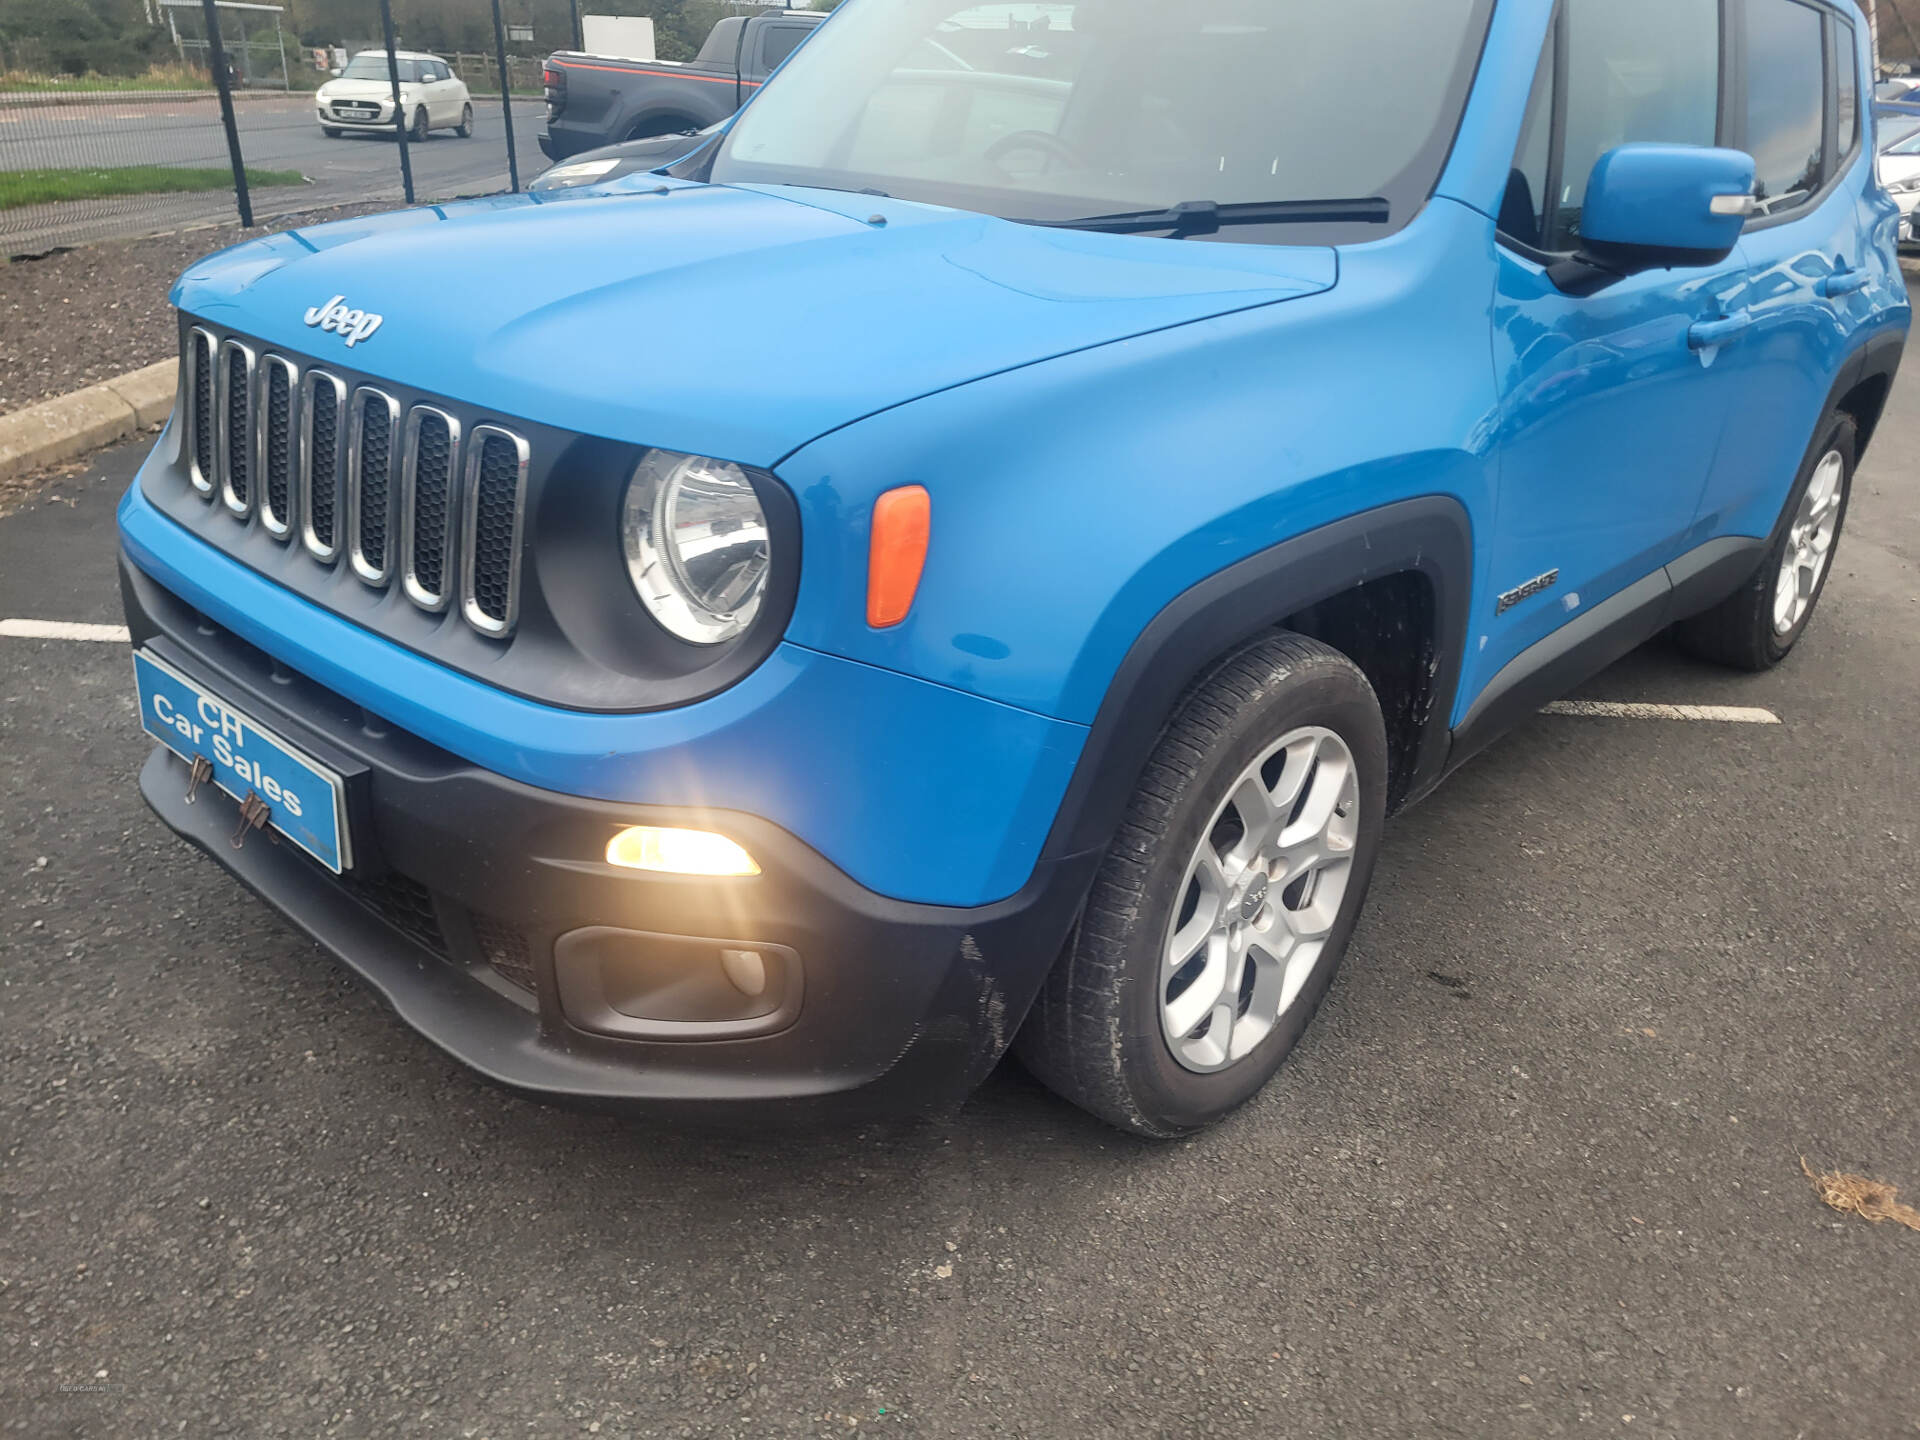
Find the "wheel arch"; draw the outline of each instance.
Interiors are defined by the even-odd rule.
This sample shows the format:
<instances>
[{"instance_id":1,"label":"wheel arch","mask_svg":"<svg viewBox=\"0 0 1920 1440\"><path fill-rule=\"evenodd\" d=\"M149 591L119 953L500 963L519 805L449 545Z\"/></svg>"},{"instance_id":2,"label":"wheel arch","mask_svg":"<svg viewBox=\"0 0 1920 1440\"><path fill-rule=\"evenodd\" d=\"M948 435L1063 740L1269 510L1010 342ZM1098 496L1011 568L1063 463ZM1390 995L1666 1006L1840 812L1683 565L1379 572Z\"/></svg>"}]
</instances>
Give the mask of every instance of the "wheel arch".
<instances>
[{"instance_id":1,"label":"wheel arch","mask_svg":"<svg viewBox=\"0 0 1920 1440\"><path fill-rule=\"evenodd\" d=\"M1846 413L1854 419L1859 437L1857 459L1864 456L1888 402L1893 382L1902 361L1906 340L1904 330L1883 330L1857 348L1844 366L1831 394L1828 413Z\"/></svg>"},{"instance_id":2,"label":"wheel arch","mask_svg":"<svg viewBox=\"0 0 1920 1440\"><path fill-rule=\"evenodd\" d=\"M627 118L619 142L653 138L677 133L681 130L698 130L714 122L694 115L686 106L655 106L641 111Z\"/></svg>"},{"instance_id":3,"label":"wheel arch","mask_svg":"<svg viewBox=\"0 0 1920 1440\"><path fill-rule=\"evenodd\" d=\"M1390 805L1398 809L1435 785L1444 772L1449 744L1448 725L1466 645L1473 571L1473 536L1468 511L1452 497L1428 495L1355 515L1264 550L1198 583L1167 604L1136 638L1106 691L1045 850L1051 858L1104 849L1117 828L1134 785L1184 694L1245 645L1275 629L1294 629L1339 649L1360 666L1381 696L1391 744Z\"/></svg>"}]
</instances>

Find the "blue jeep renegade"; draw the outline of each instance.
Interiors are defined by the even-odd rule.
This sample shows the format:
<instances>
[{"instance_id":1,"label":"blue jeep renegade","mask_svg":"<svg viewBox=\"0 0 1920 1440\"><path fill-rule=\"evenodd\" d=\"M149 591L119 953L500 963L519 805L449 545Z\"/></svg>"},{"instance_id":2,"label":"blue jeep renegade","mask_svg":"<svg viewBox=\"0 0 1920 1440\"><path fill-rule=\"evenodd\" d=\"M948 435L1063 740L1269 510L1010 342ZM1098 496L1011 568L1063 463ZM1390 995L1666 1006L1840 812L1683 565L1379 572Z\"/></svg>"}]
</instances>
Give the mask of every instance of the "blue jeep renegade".
<instances>
[{"instance_id":1,"label":"blue jeep renegade","mask_svg":"<svg viewBox=\"0 0 1920 1440\"><path fill-rule=\"evenodd\" d=\"M1760 671L1794 649L1827 582L1856 464L1878 421L1910 324L1891 204L1873 180L1868 27L1849 0L850 0L728 129L669 170L561 193L415 210L265 237L196 264L178 284L182 387L173 420L119 511L142 719L159 743L140 782L153 809L371 983L414 1028L475 1070L531 1096L768 1116L774 1104L933 1109L958 1103L1009 1048L1060 1094L1142 1135L1190 1133L1255 1094L1301 1037L1351 939L1389 816L1539 706L1668 627L1703 658Z\"/></svg>"}]
</instances>

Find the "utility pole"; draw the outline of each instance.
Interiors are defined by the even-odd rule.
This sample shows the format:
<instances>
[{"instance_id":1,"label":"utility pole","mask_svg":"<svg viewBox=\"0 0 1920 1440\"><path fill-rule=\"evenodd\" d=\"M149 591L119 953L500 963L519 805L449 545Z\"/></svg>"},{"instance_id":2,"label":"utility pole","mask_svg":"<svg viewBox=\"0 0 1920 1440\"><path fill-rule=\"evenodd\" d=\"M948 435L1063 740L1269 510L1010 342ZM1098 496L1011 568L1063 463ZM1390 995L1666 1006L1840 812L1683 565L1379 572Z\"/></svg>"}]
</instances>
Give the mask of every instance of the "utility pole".
<instances>
[{"instance_id":1,"label":"utility pole","mask_svg":"<svg viewBox=\"0 0 1920 1440\"><path fill-rule=\"evenodd\" d=\"M209 62L218 93L223 128L228 148L239 218L244 227L251 228L253 224L250 197L231 94L231 79L221 34L216 0L201 0L207 29Z\"/></svg>"},{"instance_id":2,"label":"utility pole","mask_svg":"<svg viewBox=\"0 0 1920 1440\"><path fill-rule=\"evenodd\" d=\"M502 105L506 129L506 144L512 191L517 194L520 189L514 133L510 77L504 32L501 0L492 0L492 15L500 77Z\"/></svg>"},{"instance_id":3,"label":"utility pole","mask_svg":"<svg viewBox=\"0 0 1920 1440\"><path fill-rule=\"evenodd\" d=\"M397 135L405 201L410 205L416 202L410 162L407 119L405 115L398 71L398 63L390 0L379 0L386 48L392 99L394 106L394 121ZM205 0L211 6L212 0Z\"/></svg>"}]
</instances>

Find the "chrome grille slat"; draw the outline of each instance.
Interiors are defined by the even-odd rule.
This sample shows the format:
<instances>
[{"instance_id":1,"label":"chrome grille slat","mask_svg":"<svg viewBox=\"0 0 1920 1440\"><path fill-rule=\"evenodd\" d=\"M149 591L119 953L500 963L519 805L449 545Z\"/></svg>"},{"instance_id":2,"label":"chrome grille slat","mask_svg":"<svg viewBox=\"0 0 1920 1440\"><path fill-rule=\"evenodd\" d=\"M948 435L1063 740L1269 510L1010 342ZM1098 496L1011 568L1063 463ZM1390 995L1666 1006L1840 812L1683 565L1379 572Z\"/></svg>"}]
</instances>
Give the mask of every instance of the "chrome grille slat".
<instances>
[{"instance_id":1,"label":"chrome grille slat","mask_svg":"<svg viewBox=\"0 0 1920 1440\"><path fill-rule=\"evenodd\" d=\"M396 398L374 387L362 386L354 392L350 415L348 457L348 551L354 572L369 585L382 589L392 578L395 489L393 471L394 443L400 427L400 407Z\"/></svg>"},{"instance_id":2,"label":"chrome grille slat","mask_svg":"<svg viewBox=\"0 0 1920 1440\"><path fill-rule=\"evenodd\" d=\"M435 615L456 609L464 625L496 641L512 636L518 616L531 447L522 434L491 421L468 427L451 409L427 400L407 406L378 384L354 385L328 369L281 353L262 353L249 341L193 323L187 330L176 402L177 459L193 489L245 522L258 515L261 529L284 543L298 535L301 549L322 565L346 556L356 578L376 591L398 586L409 605Z\"/></svg>"},{"instance_id":3,"label":"chrome grille slat","mask_svg":"<svg viewBox=\"0 0 1920 1440\"><path fill-rule=\"evenodd\" d=\"M299 409L299 484L302 539L307 551L319 561L330 564L338 558L341 549L340 536L346 449L340 444L348 391L342 379L316 367L303 376Z\"/></svg>"},{"instance_id":4,"label":"chrome grille slat","mask_svg":"<svg viewBox=\"0 0 1920 1440\"><path fill-rule=\"evenodd\" d=\"M285 540L292 534L297 496L295 398L299 389L298 367L281 355L269 354L261 359L257 389L255 423L258 502L261 525L276 538Z\"/></svg>"},{"instance_id":5,"label":"chrome grille slat","mask_svg":"<svg viewBox=\"0 0 1920 1440\"><path fill-rule=\"evenodd\" d=\"M248 516L253 502L252 467L254 395L257 358L253 349L242 341L230 338L222 342L218 354L215 408L216 451L215 470L220 497L228 510L236 516Z\"/></svg>"},{"instance_id":6,"label":"chrome grille slat","mask_svg":"<svg viewBox=\"0 0 1920 1440\"><path fill-rule=\"evenodd\" d=\"M189 409L183 414L188 430L186 452L190 483L198 494L211 500L214 492L215 451L214 417L216 413L214 397L218 346L214 336L204 328L194 327L189 333L185 365L185 385Z\"/></svg>"},{"instance_id":7,"label":"chrome grille slat","mask_svg":"<svg viewBox=\"0 0 1920 1440\"><path fill-rule=\"evenodd\" d=\"M446 412L430 405L416 405L408 414L403 446L400 543L403 587L409 599L420 608L437 612L447 605L453 531L453 499L461 432L460 421Z\"/></svg>"},{"instance_id":8,"label":"chrome grille slat","mask_svg":"<svg viewBox=\"0 0 1920 1440\"><path fill-rule=\"evenodd\" d=\"M460 545L462 612L469 624L484 634L500 637L510 634L517 620L520 573L520 554L530 453L526 440L496 425L475 426L469 439Z\"/></svg>"}]
</instances>

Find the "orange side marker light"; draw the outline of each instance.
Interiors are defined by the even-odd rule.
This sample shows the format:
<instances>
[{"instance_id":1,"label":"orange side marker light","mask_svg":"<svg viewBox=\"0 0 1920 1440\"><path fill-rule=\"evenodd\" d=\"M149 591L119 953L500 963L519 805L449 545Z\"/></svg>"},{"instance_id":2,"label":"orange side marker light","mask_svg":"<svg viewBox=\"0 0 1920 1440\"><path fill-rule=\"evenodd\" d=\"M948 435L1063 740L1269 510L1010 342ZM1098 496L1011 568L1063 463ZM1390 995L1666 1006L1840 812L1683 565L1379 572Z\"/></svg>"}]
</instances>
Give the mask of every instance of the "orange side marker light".
<instances>
[{"instance_id":1,"label":"orange side marker light","mask_svg":"<svg viewBox=\"0 0 1920 1440\"><path fill-rule=\"evenodd\" d=\"M867 617L869 625L877 629L896 627L908 617L922 577L930 540L931 496L923 486L907 486L885 492L876 502L872 519Z\"/></svg>"}]
</instances>

